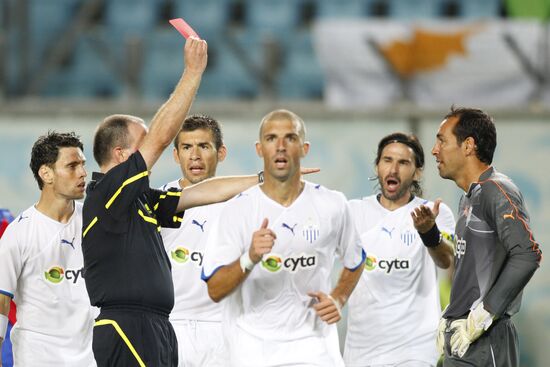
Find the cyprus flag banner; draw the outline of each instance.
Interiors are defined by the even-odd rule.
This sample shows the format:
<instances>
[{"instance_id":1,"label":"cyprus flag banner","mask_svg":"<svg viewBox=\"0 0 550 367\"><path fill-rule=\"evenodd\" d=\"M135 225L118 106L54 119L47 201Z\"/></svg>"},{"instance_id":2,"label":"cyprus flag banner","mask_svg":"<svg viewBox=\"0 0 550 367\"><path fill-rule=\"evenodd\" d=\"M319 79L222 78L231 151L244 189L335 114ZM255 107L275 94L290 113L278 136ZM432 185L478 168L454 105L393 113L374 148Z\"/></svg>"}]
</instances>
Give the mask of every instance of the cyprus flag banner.
<instances>
[{"instance_id":1,"label":"cyprus flag banner","mask_svg":"<svg viewBox=\"0 0 550 367\"><path fill-rule=\"evenodd\" d=\"M536 101L550 103L550 78L548 74L548 56L544 56L544 28L539 23L510 21L469 22L463 21L428 21L409 23L365 19L360 21L346 20L325 20L314 24L314 45L326 78L325 97L329 105L338 108L351 108L362 109L386 107L398 101L408 100L427 108L447 108L450 104L513 108L524 107L530 102Z\"/></svg>"}]
</instances>

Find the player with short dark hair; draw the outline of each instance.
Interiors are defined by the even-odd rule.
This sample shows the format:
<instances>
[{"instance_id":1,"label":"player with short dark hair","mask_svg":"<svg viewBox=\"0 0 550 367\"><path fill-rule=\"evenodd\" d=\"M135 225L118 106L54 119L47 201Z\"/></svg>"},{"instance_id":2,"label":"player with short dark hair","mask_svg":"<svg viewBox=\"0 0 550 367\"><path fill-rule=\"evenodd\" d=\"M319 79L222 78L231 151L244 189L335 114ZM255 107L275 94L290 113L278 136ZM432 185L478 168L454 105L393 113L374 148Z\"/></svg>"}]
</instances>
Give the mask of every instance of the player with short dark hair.
<instances>
[{"instance_id":1,"label":"player with short dark hair","mask_svg":"<svg viewBox=\"0 0 550 367\"><path fill-rule=\"evenodd\" d=\"M163 228L161 232L165 248L171 261L175 296L175 305L169 317L178 339L179 366L191 367L212 366L226 366L223 353L223 342L221 326L222 316L221 305L212 301L208 295L206 283L201 280L201 269L206 241L221 210L223 204L219 203L187 209L179 229ZM224 144L220 124L216 119L203 115L191 115L186 118L174 141L173 155L181 170L182 177L163 186L163 191L171 188L182 189L215 176L218 164L225 159L227 151Z\"/></svg>"},{"instance_id":2,"label":"player with short dark hair","mask_svg":"<svg viewBox=\"0 0 550 367\"><path fill-rule=\"evenodd\" d=\"M9 302L12 297L17 303L17 321L11 333L15 365L23 366L56 366L63 364L74 366L95 366L91 347L93 320L97 312L90 305L84 282L81 240L82 220L82 204L75 201L84 197L86 172L82 141L73 133L48 132L35 142L32 149L30 167L41 191L38 203L23 211L7 228L0 241L0 346L5 333L2 321L9 310Z\"/></svg>"},{"instance_id":3,"label":"player with short dark hair","mask_svg":"<svg viewBox=\"0 0 550 367\"><path fill-rule=\"evenodd\" d=\"M432 152L436 159L440 176L454 181L464 192L460 202L456 227L455 271L452 283L450 303L446 310L440 323L439 344L445 357L443 366L519 366L518 335L510 317L519 311L523 289L539 266L541 259L541 251L529 225L529 217L522 194L510 178L499 172L492 165L492 159L496 145L496 130L492 118L481 110L469 108L453 108L440 125ZM432 242L440 236L435 226L429 233Z\"/></svg>"}]
</instances>

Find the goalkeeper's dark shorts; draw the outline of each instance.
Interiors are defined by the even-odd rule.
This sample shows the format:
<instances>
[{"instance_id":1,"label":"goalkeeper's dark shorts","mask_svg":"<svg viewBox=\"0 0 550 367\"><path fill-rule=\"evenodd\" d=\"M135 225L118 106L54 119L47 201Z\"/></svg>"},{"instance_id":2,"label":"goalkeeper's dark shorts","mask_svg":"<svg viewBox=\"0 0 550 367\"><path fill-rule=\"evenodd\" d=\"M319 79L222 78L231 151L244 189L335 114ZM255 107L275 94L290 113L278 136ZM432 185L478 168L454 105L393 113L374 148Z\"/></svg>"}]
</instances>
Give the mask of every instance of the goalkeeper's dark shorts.
<instances>
[{"instance_id":1,"label":"goalkeeper's dark shorts","mask_svg":"<svg viewBox=\"0 0 550 367\"><path fill-rule=\"evenodd\" d=\"M464 356L460 358L451 354L450 338L453 332L449 329L445 334L445 345L443 367L461 367L465 366L488 367L519 367L519 343L517 333L514 325L510 317L506 316L494 321L490 328L478 339L470 345ZM450 319L447 324L450 325Z\"/></svg>"},{"instance_id":2,"label":"goalkeeper's dark shorts","mask_svg":"<svg viewBox=\"0 0 550 367\"><path fill-rule=\"evenodd\" d=\"M178 367L178 349L176 336L167 315L156 313L152 311L123 308L110 309L102 309L100 314L96 320L93 333L93 342L92 347L95 359L98 367L130 367L141 366Z\"/></svg>"}]
</instances>

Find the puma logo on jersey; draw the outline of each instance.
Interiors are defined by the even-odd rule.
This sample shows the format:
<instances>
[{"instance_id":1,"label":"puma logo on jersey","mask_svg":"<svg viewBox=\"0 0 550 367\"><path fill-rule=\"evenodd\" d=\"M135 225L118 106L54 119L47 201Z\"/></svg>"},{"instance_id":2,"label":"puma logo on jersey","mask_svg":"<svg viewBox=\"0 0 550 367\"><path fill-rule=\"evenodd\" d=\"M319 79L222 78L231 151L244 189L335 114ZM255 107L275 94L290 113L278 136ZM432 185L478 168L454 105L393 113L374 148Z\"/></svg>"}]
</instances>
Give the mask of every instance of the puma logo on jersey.
<instances>
[{"instance_id":1,"label":"puma logo on jersey","mask_svg":"<svg viewBox=\"0 0 550 367\"><path fill-rule=\"evenodd\" d=\"M292 226L292 227L285 223L282 223L282 227L287 229L294 235L295 235L294 230L294 229L297 225L297 223Z\"/></svg>"},{"instance_id":2,"label":"puma logo on jersey","mask_svg":"<svg viewBox=\"0 0 550 367\"><path fill-rule=\"evenodd\" d=\"M73 237L72 241L64 240L66 239L61 239L60 245L66 244L70 246L74 249L75 249L74 244L73 245L75 237Z\"/></svg>"},{"instance_id":3,"label":"puma logo on jersey","mask_svg":"<svg viewBox=\"0 0 550 367\"><path fill-rule=\"evenodd\" d=\"M197 221L193 219L192 222L192 224L197 225L199 228L200 226L201 231L204 232L204 226L206 222L206 219L202 224Z\"/></svg>"},{"instance_id":4,"label":"puma logo on jersey","mask_svg":"<svg viewBox=\"0 0 550 367\"><path fill-rule=\"evenodd\" d=\"M383 232L387 233L390 238L392 238L392 233L395 229L395 227L391 227L393 228L390 230L386 229L388 228L382 227L382 232Z\"/></svg>"},{"instance_id":5,"label":"puma logo on jersey","mask_svg":"<svg viewBox=\"0 0 550 367\"><path fill-rule=\"evenodd\" d=\"M27 215L27 217L23 217L23 215L20 215L18 219L18 224L21 220L29 218Z\"/></svg>"},{"instance_id":6,"label":"puma logo on jersey","mask_svg":"<svg viewBox=\"0 0 550 367\"><path fill-rule=\"evenodd\" d=\"M503 219L515 219L515 218L513 214L514 211L513 210L509 213L511 214L505 214L503 215Z\"/></svg>"}]
</instances>

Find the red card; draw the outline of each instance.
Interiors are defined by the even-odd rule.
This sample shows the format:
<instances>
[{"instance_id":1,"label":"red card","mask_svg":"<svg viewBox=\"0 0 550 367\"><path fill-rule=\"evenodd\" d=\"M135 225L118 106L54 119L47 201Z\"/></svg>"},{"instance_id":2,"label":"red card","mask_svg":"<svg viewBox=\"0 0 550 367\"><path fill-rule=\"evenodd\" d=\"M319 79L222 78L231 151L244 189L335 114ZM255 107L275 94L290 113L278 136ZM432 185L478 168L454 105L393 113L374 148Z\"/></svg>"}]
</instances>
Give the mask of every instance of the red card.
<instances>
[{"instance_id":1,"label":"red card","mask_svg":"<svg viewBox=\"0 0 550 367\"><path fill-rule=\"evenodd\" d=\"M196 32L181 18L175 18L177 19L173 19L169 20L170 24L176 28L182 35L184 37L187 39L188 37L193 36L199 38L200 38Z\"/></svg>"}]
</instances>

